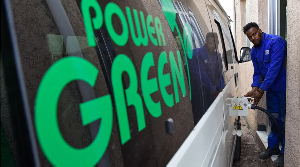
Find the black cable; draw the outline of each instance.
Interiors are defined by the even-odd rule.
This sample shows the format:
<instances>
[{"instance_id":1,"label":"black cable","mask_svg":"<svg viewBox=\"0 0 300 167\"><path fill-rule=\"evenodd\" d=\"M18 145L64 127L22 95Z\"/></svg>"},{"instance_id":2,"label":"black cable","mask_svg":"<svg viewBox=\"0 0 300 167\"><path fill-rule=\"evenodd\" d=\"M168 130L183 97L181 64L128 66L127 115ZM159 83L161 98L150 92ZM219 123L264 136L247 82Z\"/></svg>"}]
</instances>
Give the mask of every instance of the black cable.
<instances>
[{"instance_id":1,"label":"black cable","mask_svg":"<svg viewBox=\"0 0 300 167\"><path fill-rule=\"evenodd\" d=\"M257 106L256 107L253 103L251 106L251 109L257 109L262 111L268 115L273 121L277 130L279 135L278 136L279 139L282 144L283 142L283 135L279 125L275 117L269 112L265 109L261 107Z\"/></svg>"}]
</instances>

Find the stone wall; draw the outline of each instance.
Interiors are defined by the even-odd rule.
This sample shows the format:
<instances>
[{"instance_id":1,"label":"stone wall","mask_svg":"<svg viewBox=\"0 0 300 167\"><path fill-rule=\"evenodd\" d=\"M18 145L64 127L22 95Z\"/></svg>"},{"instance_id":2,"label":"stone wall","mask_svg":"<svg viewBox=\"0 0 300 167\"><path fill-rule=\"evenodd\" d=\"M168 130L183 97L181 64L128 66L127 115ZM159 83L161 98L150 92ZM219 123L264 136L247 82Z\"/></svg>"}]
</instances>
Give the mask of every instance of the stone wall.
<instances>
[{"instance_id":1,"label":"stone wall","mask_svg":"<svg viewBox=\"0 0 300 167\"><path fill-rule=\"evenodd\" d=\"M289 0L287 3L287 56L288 54L287 61L287 102L286 109L287 107L286 114L286 128L285 141L286 145L285 150L285 162L284 166L289 167L300 166L300 158L299 160L300 154L300 74L299 76L300 68L300 47L299 49L300 44L299 40L300 36L298 32L300 24L299 25L300 19L299 17L300 13L299 7L300 5L300 1L296 0Z\"/></svg>"}]
</instances>

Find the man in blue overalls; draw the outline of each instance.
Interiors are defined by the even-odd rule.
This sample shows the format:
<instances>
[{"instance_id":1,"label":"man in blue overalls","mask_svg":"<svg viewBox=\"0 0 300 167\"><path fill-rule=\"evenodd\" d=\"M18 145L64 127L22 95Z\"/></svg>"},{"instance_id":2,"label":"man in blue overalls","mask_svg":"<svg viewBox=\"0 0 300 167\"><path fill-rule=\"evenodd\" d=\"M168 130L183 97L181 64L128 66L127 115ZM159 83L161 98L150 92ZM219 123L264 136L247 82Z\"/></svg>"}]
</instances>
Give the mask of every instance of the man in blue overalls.
<instances>
[{"instance_id":1,"label":"man in blue overalls","mask_svg":"<svg viewBox=\"0 0 300 167\"><path fill-rule=\"evenodd\" d=\"M254 45L251 51L251 58L253 63L254 69L252 88L253 89L244 96L249 97L254 97L254 104L257 105L266 90L267 93L266 97L267 103L267 110L273 114L277 119L279 126L284 133L284 126L286 111L286 73L287 43L282 37L274 35L267 34L262 32L262 31L256 23L251 22L242 28L248 38ZM274 161L274 165L279 166L283 166L284 162L284 138L283 140L281 152L279 149L279 144L278 133L273 123L272 124L271 132L268 138L268 148L263 152L259 156L260 159L265 159L269 158L273 155L279 154L278 158Z\"/></svg>"},{"instance_id":2,"label":"man in blue overalls","mask_svg":"<svg viewBox=\"0 0 300 167\"><path fill-rule=\"evenodd\" d=\"M222 73L223 66L222 65L222 59L221 54L217 52L217 47L219 43L218 38L216 33L210 32L206 34L206 39L204 47L198 48L193 50L193 55L192 59L188 59L188 63L191 76L192 109L193 109L194 123L196 124L201 118L205 112L210 106L214 100L221 91L225 87L224 80Z\"/></svg>"}]
</instances>

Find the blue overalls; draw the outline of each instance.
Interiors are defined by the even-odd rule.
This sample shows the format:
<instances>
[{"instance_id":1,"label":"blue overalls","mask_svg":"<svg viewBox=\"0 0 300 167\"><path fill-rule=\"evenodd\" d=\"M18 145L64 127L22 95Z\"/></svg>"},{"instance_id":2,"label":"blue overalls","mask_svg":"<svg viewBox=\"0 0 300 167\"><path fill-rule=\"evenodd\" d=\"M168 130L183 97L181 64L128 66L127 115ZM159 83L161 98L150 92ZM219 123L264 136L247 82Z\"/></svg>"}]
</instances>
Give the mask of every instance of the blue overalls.
<instances>
[{"instance_id":1,"label":"blue overalls","mask_svg":"<svg viewBox=\"0 0 300 167\"><path fill-rule=\"evenodd\" d=\"M273 114L277 119L279 126L284 133L284 126L286 111L286 73L287 43L283 38L279 36L263 33L263 38L260 47L253 47L251 51L251 57L253 64L254 68L253 81L252 87L258 87L263 90L267 92L266 98L267 104L267 110ZM270 135L268 137L268 147L273 148L279 148L279 143L278 134L274 126L272 126ZM284 153L284 137L283 139L281 153Z\"/></svg>"},{"instance_id":2,"label":"blue overalls","mask_svg":"<svg viewBox=\"0 0 300 167\"><path fill-rule=\"evenodd\" d=\"M223 66L222 65L222 59L220 53L216 53L213 55L209 55L208 51L205 45L203 47L193 50L193 55L192 59L188 59L188 62L191 80L192 104L193 111L194 115L194 119L195 125L199 121L202 116L212 103L214 100L216 91L223 89L225 87L224 80L222 73Z\"/></svg>"}]
</instances>

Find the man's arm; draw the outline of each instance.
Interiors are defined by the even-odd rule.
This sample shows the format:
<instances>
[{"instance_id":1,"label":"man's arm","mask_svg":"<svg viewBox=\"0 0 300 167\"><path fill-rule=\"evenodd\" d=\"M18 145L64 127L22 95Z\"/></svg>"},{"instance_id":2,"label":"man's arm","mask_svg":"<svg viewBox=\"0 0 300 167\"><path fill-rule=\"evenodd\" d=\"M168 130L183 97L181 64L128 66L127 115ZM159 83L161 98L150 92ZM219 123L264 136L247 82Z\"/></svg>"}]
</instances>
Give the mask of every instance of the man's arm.
<instances>
[{"instance_id":1,"label":"man's arm","mask_svg":"<svg viewBox=\"0 0 300 167\"><path fill-rule=\"evenodd\" d=\"M261 73L259 69L256 57L256 53L254 49L252 49L250 53L251 55L251 59L253 64L254 70L253 78L253 82L251 86L252 86L252 90L245 95L243 96L248 97L253 97L254 94L260 86L261 85L260 81L261 75Z\"/></svg>"},{"instance_id":2,"label":"man's arm","mask_svg":"<svg viewBox=\"0 0 300 167\"><path fill-rule=\"evenodd\" d=\"M260 89L264 90L265 91L271 86L278 74L282 65L285 54L286 47L286 43L285 41L281 39L277 39L273 45L271 47L271 58L270 65L268 69L268 71L264 80L260 87Z\"/></svg>"},{"instance_id":3,"label":"man's arm","mask_svg":"<svg viewBox=\"0 0 300 167\"><path fill-rule=\"evenodd\" d=\"M253 78L253 82L251 86L254 87L260 87L261 85L260 79L261 77L262 76L260 71L259 68L256 57L256 51L255 53L254 49L252 49L250 55L251 53L251 59L253 64L254 70Z\"/></svg>"}]
</instances>

